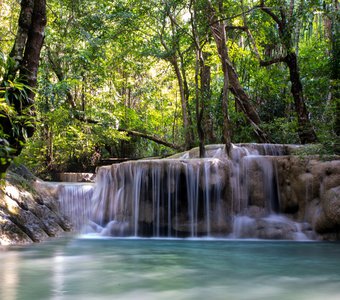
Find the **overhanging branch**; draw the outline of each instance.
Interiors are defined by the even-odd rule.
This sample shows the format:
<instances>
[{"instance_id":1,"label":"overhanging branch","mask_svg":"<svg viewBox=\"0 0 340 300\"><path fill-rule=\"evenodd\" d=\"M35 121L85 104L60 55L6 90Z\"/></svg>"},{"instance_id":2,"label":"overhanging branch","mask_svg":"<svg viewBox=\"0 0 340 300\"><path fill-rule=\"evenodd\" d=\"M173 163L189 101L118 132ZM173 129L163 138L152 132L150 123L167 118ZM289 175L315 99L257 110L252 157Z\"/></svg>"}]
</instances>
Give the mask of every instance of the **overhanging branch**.
<instances>
[{"instance_id":1,"label":"overhanging branch","mask_svg":"<svg viewBox=\"0 0 340 300\"><path fill-rule=\"evenodd\" d=\"M168 142L164 140L157 136L150 134L137 131L119 128L118 131L127 133L127 135L132 136L138 137L150 140L154 142L176 150L182 151L185 150L183 146ZM75 111L74 116L74 118L82 122L90 124L99 124L100 122L96 120L87 117L77 111Z\"/></svg>"},{"instance_id":2,"label":"overhanging branch","mask_svg":"<svg viewBox=\"0 0 340 300\"><path fill-rule=\"evenodd\" d=\"M247 31L247 27L245 26L231 26L227 25L229 26L225 26L226 30L236 30Z\"/></svg>"},{"instance_id":3,"label":"overhanging branch","mask_svg":"<svg viewBox=\"0 0 340 300\"><path fill-rule=\"evenodd\" d=\"M286 56L282 57L278 57L271 60L265 61L260 61L260 66L267 66L277 63L281 62L285 62L286 60Z\"/></svg>"},{"instance_id":4,"label":"overhanging branch","mask_svg":"<svg viewBox=\"0 0 340 300\"><path fill-rule=\"evenodd\" d=\"M133 136L144 138L152 141L165 146L173 149L182 151L183 150L183 146L177 145L166 141L154 135L149 134L136 131L132 130L122 129L121 128L117 130L121 132L126 132L128 135Z\"/></svg>"},{"instance_id":5,"label":"overhanging branch","mask_svg":"<svg viewBox=\"0 0 340 300\"><path fill-rule=\"evenodd\" d=\"M278 25L280 29L281 30L282 30L284 22L283 18L281 21L280 19L271 9L271 8L265 6L264 1L265 0L262 0L259 6L260 9L271 17ZM282 14L282 10L280 7L279 11L280 9L281 16Z\"/></svg>"}]
</instances>

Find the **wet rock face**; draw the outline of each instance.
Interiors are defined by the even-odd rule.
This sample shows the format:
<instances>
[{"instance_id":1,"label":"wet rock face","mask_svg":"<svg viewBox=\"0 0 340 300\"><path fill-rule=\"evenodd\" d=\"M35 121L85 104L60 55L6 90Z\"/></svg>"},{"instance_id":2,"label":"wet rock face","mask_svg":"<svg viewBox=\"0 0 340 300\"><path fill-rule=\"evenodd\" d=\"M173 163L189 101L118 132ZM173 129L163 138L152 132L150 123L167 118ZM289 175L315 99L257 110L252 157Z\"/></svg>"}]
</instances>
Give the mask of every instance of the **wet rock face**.
<instances>
[{"instance_id":1,"label":"wet rock face","mask_svg":"<svg viewBox=\"0 0 340 300\"><path fill-rule=\"evenodd\" d=\"M280 211L291 216L294 220L305 220L311 224L316 232L328 238L332 235L335 239L339 234L340 230L340 160L323 161L321 160L296 157L277 157L275 160L277 164L278 173L278 186L280 202Z\"/></svg>"},{"instance_id":2,"label":"wet rock face","mask_svg":"<svg viewBox=\"0 0 340 300\"><path fill-rule=\"evenodd\" d=\"M70 225L59 213L56 203L56 199L52 192L42 186L39 182L32 178L27 179L17 174L9 174L4 188L0 192L0 245L27 244L34 242L39 242L51 237L59 236L65 231L70 230Z\"/></svg>"},{"instance_id":3,"label":"wet rock face","mask_svg":"<svg viewBox=\"0 0 340 300\"><path fill-rule=\"evenodd\" d=\"M338 226L340 225L340 185L336 187L329 189L324 195L322 204L323 206L324 214L331 224Z\"/></svg>"},{"instance_id":4,"label":"wet rock face","mask_svg":"<svg viewBox=\"0 0 340 300\"><path fill-rule=\"evenodd\" d=\"M12 222L10 214L0 210L0 245L24 244L27 244L32 243L32 239L30 239L28 235L19 228L16 224Z\"/></svg>"},{"instance_id":5,"label":"wet rock face","mask_svg":"<svg viewBox=\"0 0 340 300\"><path fill-rule=\"evenodd\" d=\"M339 236L340 228L340 186L329 189L324 195L321 202L319 206L315 206L317 210L315 214L315 227L318 232L323 233L332 233L336 236Z\"/></svg>"}]
</instances>

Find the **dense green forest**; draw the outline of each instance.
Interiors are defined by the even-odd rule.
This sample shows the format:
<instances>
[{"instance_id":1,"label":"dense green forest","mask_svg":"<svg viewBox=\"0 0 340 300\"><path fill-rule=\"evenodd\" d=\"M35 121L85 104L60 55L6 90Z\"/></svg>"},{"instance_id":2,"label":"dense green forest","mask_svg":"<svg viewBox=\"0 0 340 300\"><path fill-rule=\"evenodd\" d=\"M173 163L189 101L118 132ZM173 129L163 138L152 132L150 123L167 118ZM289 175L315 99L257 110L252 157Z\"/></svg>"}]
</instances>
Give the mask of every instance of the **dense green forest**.
<instances>
[{"instance_id":1,"label":"dense green forest","mask_svg":"<svg viewBox=\"0 0 340 300\"><path fill-rule=\"evenodd\" d=\"M104 0L21 0L2 0L0 4L0 140L1 172L14 159L27 165L42 176L53 172L90 170L102 159L113 157L128 157L163 156L199 145L201 156L204 156L204 144L225 143L228 149L231 143L256 142L318 144L324 145L322 151L339 153L340 124L339 81L339 5L337 0L241 0L237 1L219 0L179 0L157 1L123 0L108 1Z\"/></svg>"}]
</instances>

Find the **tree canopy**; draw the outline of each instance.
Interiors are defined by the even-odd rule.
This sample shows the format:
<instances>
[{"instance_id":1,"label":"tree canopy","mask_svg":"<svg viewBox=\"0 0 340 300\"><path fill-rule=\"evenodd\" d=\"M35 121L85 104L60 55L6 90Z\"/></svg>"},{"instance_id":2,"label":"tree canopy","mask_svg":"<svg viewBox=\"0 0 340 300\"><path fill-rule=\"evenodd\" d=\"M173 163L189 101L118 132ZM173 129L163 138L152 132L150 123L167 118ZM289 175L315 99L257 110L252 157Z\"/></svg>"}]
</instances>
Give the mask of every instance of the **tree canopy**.
<instances>
[{"instance_id":1,"label":"tree canopy","mask_svg":"<svg viewBox=\"0 0 340 300\"><path fill-rule=\"evenodd\" d=\"M124 0L106 1L82 0L40 1L47 14L44 43L41 49L37 85L27 80L24 69L11 77L17 61L13 53L21 26L20 19L25 2L38 6L38 1L23 0L20 7L15 0L0 1L0 149L1 165L5 166L18 155L20 160L41 174L66 170L92 170L100 159L112 157L131 158L166 155L179 150L199 145L203 157L205 144L213 143L252 142L295 143L322 143L329 152L339 152L340 121L339 86L339 5L337 0L267 0L238 0L179 0L157 1ZM13 98L24 104L27 98L32 100L25 111Z\"/></svg>"}]
</instances>

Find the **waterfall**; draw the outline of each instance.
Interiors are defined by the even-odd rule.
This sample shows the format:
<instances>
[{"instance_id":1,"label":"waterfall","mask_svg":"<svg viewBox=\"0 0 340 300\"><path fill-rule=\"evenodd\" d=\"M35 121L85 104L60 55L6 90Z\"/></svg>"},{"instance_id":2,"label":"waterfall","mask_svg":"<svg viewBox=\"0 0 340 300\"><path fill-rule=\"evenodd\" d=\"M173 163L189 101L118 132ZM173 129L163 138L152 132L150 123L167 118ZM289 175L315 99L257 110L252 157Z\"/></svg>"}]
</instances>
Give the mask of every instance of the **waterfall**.
<instances>
[{"instance_id":1,"label":"waterfall","mask_svg":"<svg viewBox=\"0 0 340 300\"><path fill-rule=\"evenodd\" d=\"M93 184L64 184L59 187L58 197L59 199L59 204L61 208L62 213L68 216L76 230L80 231L90 218L91 212L92 203L91 201L93 193Z\"/></svg>"},{"instance_id":2,"label":"waterfall","mask_svg":"<svg viewBox=\"0 0 340 300\"><path fill-rule=\"evenodd\" d=\"M79 186L64 186L60 193L59 200L64 211L74 222L77 229L87 221L91 223L91 230L103 235L118 236L173 237L201 237L262 238L281 238L294 239L304 237L299 225L285 217L279 215L280 207L277 179L277 168L271 157L287 154L287 145L254 144L232 146L230 158L226 157L224 145L211 145L207 147L207 158L199 159L195 149L167 159L140 160L105 166L98 169L95 188L83 188Z\"/></svg>"},{"instance_id":3,"label":"waterfall","mask_svg":"<svg viewBox=\"0 0 340 300\"><path fill-rule=\"evenodd\" d=\"M169 159L127 162L100 168L97 177L97 185L92 199L93 205L91 219L102 227L114 220L116 224L125 224L125 234L136 236L142 235L159 237L186 236L195 237L205 235L209 236L214 216L221 219L220 202L222 198L222 187L226 185L222 180L222 172L225 161L214 158L205 159Z\"/></svg>"}]
</instances>

